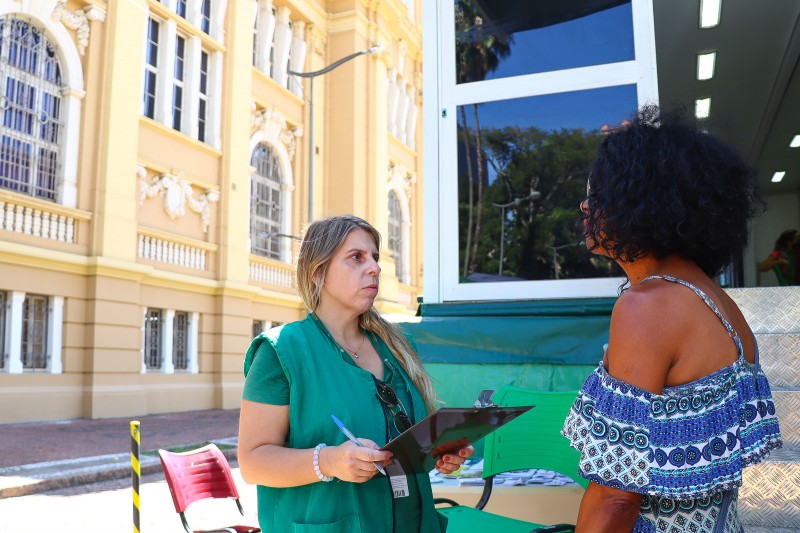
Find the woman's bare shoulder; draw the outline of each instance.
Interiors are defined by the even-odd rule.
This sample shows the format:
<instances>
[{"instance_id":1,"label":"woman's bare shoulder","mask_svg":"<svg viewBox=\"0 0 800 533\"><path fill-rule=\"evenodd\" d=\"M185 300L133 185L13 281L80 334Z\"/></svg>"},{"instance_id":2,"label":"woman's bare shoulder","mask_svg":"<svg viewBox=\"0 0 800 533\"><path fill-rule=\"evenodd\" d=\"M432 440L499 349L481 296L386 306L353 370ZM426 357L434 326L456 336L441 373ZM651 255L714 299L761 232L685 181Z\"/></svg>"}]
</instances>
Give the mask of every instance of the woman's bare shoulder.
<instances>
[{"instance_id":1,"label":"woman's bare shoulder","mask_svg":"<svg viewBox=\"0 0 800 533\"><path fill-rule=\"evenodd\" d=\"M608 371L612 376L645 390L655 393L662 393L668 372L674 362L683 321L679 312L683 304L683 296L668 286L654 283L647 283L631 287L620 296L612 311L607 358Z\"/></svg>"}]
</instances>

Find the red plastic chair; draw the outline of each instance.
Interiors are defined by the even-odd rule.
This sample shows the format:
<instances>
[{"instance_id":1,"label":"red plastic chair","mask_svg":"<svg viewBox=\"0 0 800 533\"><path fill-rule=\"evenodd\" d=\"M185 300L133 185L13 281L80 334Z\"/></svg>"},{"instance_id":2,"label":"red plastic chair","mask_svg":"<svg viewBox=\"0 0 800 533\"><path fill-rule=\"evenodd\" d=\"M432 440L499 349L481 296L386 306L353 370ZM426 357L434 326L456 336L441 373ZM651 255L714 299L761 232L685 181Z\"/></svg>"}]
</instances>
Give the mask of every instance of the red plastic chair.
<instances>
[{"instance_id":1,"label":"red plastic chair","mask_svg":"<svg viewBox=\"0 0 800 533\"><path fill-rule=\"evenodd\" d=\"M187 533L211 533L215 532L240 533L257 533L261 531L258 527L243 525L230 526L208 530L192 530L189 525L185 516L186 509L195 501L211 498L229 498L234 500L241 514L244 515L238 492L232 477L229 464L225 457L214 443L200 448L180 453L159 449L159 455L176 510Z\"/></svg>"}]
</instances>

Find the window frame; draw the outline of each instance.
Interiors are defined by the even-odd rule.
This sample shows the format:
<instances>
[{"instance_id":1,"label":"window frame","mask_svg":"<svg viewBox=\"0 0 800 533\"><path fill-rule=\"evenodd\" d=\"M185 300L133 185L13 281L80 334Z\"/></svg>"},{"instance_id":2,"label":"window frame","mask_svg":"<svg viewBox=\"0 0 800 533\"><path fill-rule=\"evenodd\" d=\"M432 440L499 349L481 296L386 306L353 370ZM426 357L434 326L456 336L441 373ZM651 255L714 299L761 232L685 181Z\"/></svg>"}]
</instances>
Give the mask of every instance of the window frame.
<instances>
[{"instance_id":1,"label":"window frame","mask_svg":"<svg viewBox=\"0 0 800 533\"><path fill-rule=\"evenodd\" d=\"M176 311L173 318L172 337L172 362L174 370L184 372L189 369L189 350L190 320L189 313L184 311Z\"/></svg>"},{"instance_id":2,"label":"window frame","mask_svg":"<svg viewBox=\"0 0 800 533\"><path fill-rule=\"evenodd\" d=\"M161 43L161 23L151 16L148 16L146 29L145 42L144 67L144 77L142 95L143 98L141 114L155 120L159 93L158 89L159 67L159 55ZM152 114L148 114L148 95L152 100ZM149 92L150 81L152 78L152 93ZM148 60L152 57L156 63L154 65ZM155 41L152 40L152 36L155 36Z\"/></svg>"},{"instance_id":3,"label":"window frame","mask_svg":"<svg viewBox=\"0 0 800 533\"><path fill-rule=\"evenodd\" d=\"M187 54L188 50L187 43L188 38L180 32L176 32L175 47L173 59L172 94L172 128L178 131L184 131L186 118L184 113L187 109L186 103L187 99L186 83L187 73Z\"/></svg>"},{"instance_id":4,"label":"window frame","mask_svg":"<svg viewBox=\"0 0 800 533\"><path fill-rule=\"evenodd\" d=\"M21 341L21 356L23 372L36 372L47 371L51 357L49 350L49 326L51 309L50 308L50 298L45 295L27 293L23 305ZM36 354L37 346L41 353ZM40 312L42 316L37 316Z\"/></svg>"},{"instance_id":5,"label":"window frame","mask_svg":"<svg viewBox=\"0 0 800 533\"><path fill-rule=\"evenodd\" d=\"M436 227L433 232L427 233L424 248L425 261L424 280L426 303L469 301L504 300L534 299L597 297L614 297L623 278L521 281L459 284L458 224L451 223L458 220L457 137L457 110L459 106L503 100L624 85L636 85L638 105L658 101L652 0L631 0L635 58L628 61L538 73L460 84L456 84L454 1L438 0L423 3L423 36L424 94L429 95L423 102L425 126L425 175L437 178L427 180L424 193L426 222Z\"/></svg>"},{"instance_id":6,"label":"window frame","mask_svg":"<svg viewBox=\"0 0 800 533\"><path fill-rule=\"evenodd\" d=\"M62 201L59 183L65 158L67 101L63 94L67 87L64 70L59 54L60 44L49 36L47 30L31 17L24 17L20 14L0 14L2 35L0 40L9 39L0 49L0 59L4 68L0 70L0 135L3 141L0 145L0 153L8 151L8 156L0 156L0 168L2 172L2 189L34 198L58 203ZM29 49L21 40L11 40L10 31L14 25L27 25L26 35L37 35L39 40ZM51 102L55 115L46 111L46 102ZM15 60L10 57L11 50L16 50ZM52 49L52 57L47 53L47 49ZM40 120L43 115L47 121Z\"/></svg>"},{"instance_id":7,"label":"window frame","mask_svg":"<svg viewBox=\"0 0 800 533\"><path fill-rule=\"evenodd\" d=\"M153 307L144 307L143 313L141 360L142 364L141 373L164 374L199 374L198 356L199 322L199 313L191 311L182 311ZM184 356L176 349L176 340L182 333L184 340L185 364L176 364L176 360ZM148 351L157 351L158 366L148 366ZM176 333L175 325L179 322L179 317L185 317L185 331ZM148 316L158 314L158 327L149 327Z\"/></svg>"},{"instance_id":8,"label":"window frame","mask_svg":"<svg viewBox=\"0 0 800 533\"><path fill-rule=\"evenodd\" d=\"M250 253L257 256L280 261L284 258L282 242L283 237L274 234L265 241L268 247L263 249L264 253L260 253L256 246L260 226L271 228L265 233L287 233L283 231L284 211L286 207L286 200L283 189L284 178L280 155L271 143L263 141L256 144L251 153L250 165L253 170L250 177ZM259 186L263 186L270 194L270 202L273 194L277 193L280 203L277 207L278 214L276 218L256 216L257 204L263 201L258 194L260 190ZM277 179L272 175L260 174L258 166L253 164L257 152L263 145L267 154L271 157L272 169L277 172ZM273 242L277 247L277 252L272 251Z\"/></svg>"},{"instance_id":9,"label":"window frame","mask_svg":"<svg viewBox=\"0 0 800 533\"><path fill-rule=\"evenodd\" d=\"M163 365L163 345L162 340L163 310L155 308L146 308L145 312L143 328L143 366L145 370L151 372L160 371ZM147 362L156 360L157 365L152 365Z\"/></svg>"}]
</instances>

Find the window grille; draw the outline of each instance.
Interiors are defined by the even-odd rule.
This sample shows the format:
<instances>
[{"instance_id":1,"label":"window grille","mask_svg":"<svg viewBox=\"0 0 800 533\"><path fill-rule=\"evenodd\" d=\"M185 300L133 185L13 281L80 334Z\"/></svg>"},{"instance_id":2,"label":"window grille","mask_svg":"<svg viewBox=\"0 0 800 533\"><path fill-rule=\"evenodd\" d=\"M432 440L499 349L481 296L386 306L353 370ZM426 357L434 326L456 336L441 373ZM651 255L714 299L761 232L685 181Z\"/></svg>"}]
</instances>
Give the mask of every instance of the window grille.
<instances>
[{"instance_id":1,"label":"window grille","mask_svg":"<svg viewBox=\"0 0 800 533\"><path fill-rule=\"evenodd\" d=\"M189 320L188 313L184 312L176 312L173 321L173 364L175 370L186 370L188 366L188 350Z\"/></svg>"},{"instance_id":2,"label":"window grille","mask_svg":"<svg viewBox=\"0 0 800 533\"><path fill-rule=\"evenodd\" d=\"M251 178L251 225L250 230L252 242L252 248L251 253L275 259L280 259L280 238L282 211L281 184L282 179L279 161L272 150L267 144L261 143L254 150L251 160L251 166L255 167L255 171Z\"/></svg>"},{"instance_id":3,"label":"window grille","mask_svg":"<svg viewBox=\"0 0 800 533\"><path fill-rule=\"evenodd\" d=\"M207 119L208 107L208 88L209 66L209 53L204 50L201 51L200 72L199 103L198 110L198 132L197 137L200 142L205 142L206 138Z\"/></svg>"},{"instance_id":4,"label":"window grille","mask_svg":"<svg viewBox=\"0 0 800 533\"><path fill-rule=\"evenodd\" d=\"M3 119L0 128L0 188L6 189L52 201L56 200L58 176L61 162L60 146L64 125L61 115L61 95L65 85L62 80L60 63L55 44L49 41L45 33L30 22L9 16L2 16L0 21L0 110Z\"/></svg>"},{"instance_id":5,"label":"window grille","mask_svg":"<svg viewBox=\"0 0 800 533\"><path fill-rule=\"evenodd\" d=\"M22 329L22 346L21 355L23 369L38 370L46 369L49 356L47 352L47 332L49 314L48 297L39 295L26 295L23 306Z\"/></svg>"},{"instance_id":6,"label":"window grille","mask_svg":"<svg viewBox=\"0 0 800 533\"><path fill-rule=\"evenodd\" d=\"M211 0L201 0L201 30L209 35L210 32L210 22L211 4Z\"/></svg>"},{"instance_id":7,"label":"window grille","mask_svg":"<svg viewBox=\"0 0 800 533\"><path fill-rule=\"evenodd\" d=\"M394 191L390 191L389 196L389 210L388 247L391 254L395 261L396 269L396 277L402 278L403 269L402 244L402 211L400 201L397 195Z\"/></svg>"},{"instance_id":8,"label":"window grille","mask_svg":"<svg viewBox=\"0 0 800 533\"><path fill-rule=\"evenodd\" d=\"M8 354L6 351L6 329L7 307L7 293L3 292L0 292L0 369L5 369L6 365L6 361Z\"/></svg>"},{"instance_id":9,"label":"window grille","mask_svg":"<svg viewBox=\"0 0 800 533\"><path fill-rule=\"evenodd\" d=\"M173 83L174 88L173 93L173 129L180 131L182 122L182 114L184 103L183 95L184 91L185 55L185 37L178 35L176 38L175 57Z\"/></svg>"},{"instance_id":10,"label":"window grille","mask_svg":"<svg viewBox=\"0 0 800 533\"><path fill-rule=\"evenodd\" d=\"M145 318L144 358L145 364L147 369L161 369L161 335L162 311L155 309L148 309Z\"/></svg>"},{"instance_id":11,"label":"window grille","mask_svg":"<svg viewBox=\"0 0 800 533\"><path fill-rule=\"evenodd\" d=\"M150 118L155 118L156 91L158 71L158 56L160 23L151 18L148 23L146 49L144 94L143 97L143 114Z\"/></svg>"},{"instance_id":12,"label":"window grille","mask_svg":"<svg viewBox=\"0 0 800 533\"><path fill-rule=\"evenodd\" d=\"M254 338L260 335L264 330L264 325L265 327L264 321L256 320L254 320L252 324L252 337Z\"/></svg>"}]
</instances>

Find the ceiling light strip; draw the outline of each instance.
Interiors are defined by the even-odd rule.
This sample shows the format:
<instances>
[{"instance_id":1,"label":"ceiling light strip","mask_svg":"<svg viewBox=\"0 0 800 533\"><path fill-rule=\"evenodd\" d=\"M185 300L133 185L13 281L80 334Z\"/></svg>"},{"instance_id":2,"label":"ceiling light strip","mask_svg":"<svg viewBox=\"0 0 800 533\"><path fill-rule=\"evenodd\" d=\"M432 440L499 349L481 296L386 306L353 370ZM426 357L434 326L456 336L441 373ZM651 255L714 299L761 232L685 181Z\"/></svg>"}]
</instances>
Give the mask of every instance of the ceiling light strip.
<instances>
[{"instance_id":1,"label":"ceiling light strip","mask_svg":"<svg viewBox=\"0 0 800 533\"><path fill-rule=\"evenodd\" d=\"M697 99L695 102L695 116L699 119L707 118L710 115L711 99L710 97L702 99Z\"/></svg>"},{"instance_id":2,"label":"ceiling light strip","mask_svg":"<svg viewBox=\"0 0 800 533\"><path fill-rule=\"evenodd\" d=\"M716 53L715 51L706 53L698 54L697 59L697 79L701 81L711 79L714 75L715 69Z\"/></svg>"},{"instance_id":3,"label":"ceiling light strip","mask_svg":"<svg viewBox=\"0 0 800 533\"><path fill-rule=\"evenodd\" d=\"M721 13L721 0L700 0L700 28L711 28L719 25Z\"/></svg>"}]
</instances>

